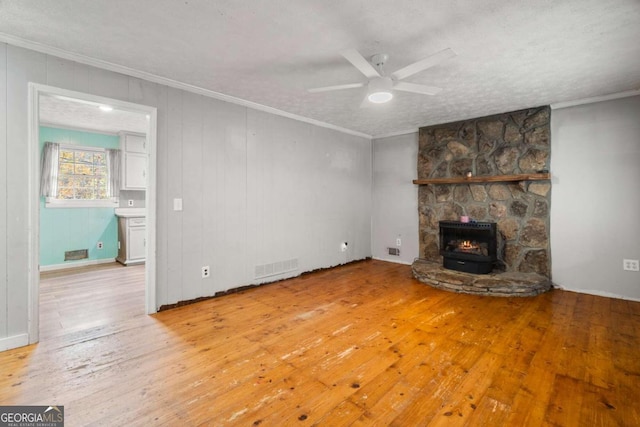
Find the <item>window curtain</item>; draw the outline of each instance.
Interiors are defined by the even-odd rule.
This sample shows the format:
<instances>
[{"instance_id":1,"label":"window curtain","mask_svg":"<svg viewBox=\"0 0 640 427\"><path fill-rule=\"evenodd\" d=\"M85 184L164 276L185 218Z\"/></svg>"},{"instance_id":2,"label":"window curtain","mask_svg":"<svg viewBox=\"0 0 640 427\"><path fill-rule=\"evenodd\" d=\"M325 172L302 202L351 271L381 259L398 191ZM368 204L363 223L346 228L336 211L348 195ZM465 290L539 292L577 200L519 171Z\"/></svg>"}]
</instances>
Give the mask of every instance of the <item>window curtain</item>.
<instances>
[{"instance_id":1,"label":"window curtain","mask_svg":"<svg viewBox=\"0 0 640 427\"><path fill-rule=\"evenodd\" d=\"M41 175L40 192L41 196L56 198L58 193L57 183L58 179L59 153L60 148L58 143L50 142L45 142L44 148L42 153L41 170Z\"/></svg>"},{"instance_id":2,"label":"window curtain","mask_svg":"<svg viewBox=\"0 0 640 427\"><path fill-rule=\"evenodd\" d=\"M120 180L121 174L121 153L119 149L106 149L107 156L108 178L108 184L107 193L109 197L113 197L115 198L119 197L120 188L121 184Z\"/></svg>"}]
</instances>

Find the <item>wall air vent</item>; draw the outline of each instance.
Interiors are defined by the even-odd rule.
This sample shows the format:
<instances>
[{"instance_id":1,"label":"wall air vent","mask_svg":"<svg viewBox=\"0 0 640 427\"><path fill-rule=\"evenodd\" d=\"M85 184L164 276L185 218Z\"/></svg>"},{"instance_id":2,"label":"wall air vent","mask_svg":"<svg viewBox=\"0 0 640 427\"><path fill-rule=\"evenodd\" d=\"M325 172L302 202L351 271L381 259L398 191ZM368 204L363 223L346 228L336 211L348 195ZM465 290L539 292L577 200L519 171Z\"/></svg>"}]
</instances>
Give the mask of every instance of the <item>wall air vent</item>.
<instances>
[{"instance_id":1,"label":"wall air vent","mask_svg":"<svg viewBox=\"0 0 640 427\"><path fill-rule=\"evenodd\" d=\"M298 259L289 259L291 260L280 261L273 263L260 265L256 265L255 268L254 278L259 279L286 273L297 270L298 268Z\"/></svg>"},{"instance_id":2,"label":"wall air vent","mask_svg":"<svg viewBox=\"0 0 640 427\"><path fill-rule=\"evenodd\" d=\"M80 250L66 251L65 254L64 261L79 260L88 258L88 249L82 249Z\"/></svg>"},{"instance_id":3,"label":"wall air vent","mask_svg":"<svg viewBox=\"0 0 640 427\"><path fill-rule=\"evenodd\" d=\"M388 254L391 255L396 256L400 256L400 249L398 248L388 247Z\"/></svg>"}]
</instances>

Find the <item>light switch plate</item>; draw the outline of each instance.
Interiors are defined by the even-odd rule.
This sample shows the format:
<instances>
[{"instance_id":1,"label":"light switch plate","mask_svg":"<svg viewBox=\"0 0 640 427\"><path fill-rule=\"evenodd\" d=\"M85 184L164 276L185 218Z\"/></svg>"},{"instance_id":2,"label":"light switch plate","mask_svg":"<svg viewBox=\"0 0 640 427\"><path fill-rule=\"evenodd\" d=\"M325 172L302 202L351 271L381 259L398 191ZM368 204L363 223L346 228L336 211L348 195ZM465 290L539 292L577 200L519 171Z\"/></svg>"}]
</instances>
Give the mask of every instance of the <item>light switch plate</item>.
<instances>
[{"instance_id":1,"label":"light switch plate","mask_svg":"<svg viewBox=\"0 0 640 427\"><path fill-rule=\"evenodd\" d=\"M180 198L174 198L173 201L173 207L174 211L181 211L183 210L182 199Z\"/></svg>"}]
</instances>

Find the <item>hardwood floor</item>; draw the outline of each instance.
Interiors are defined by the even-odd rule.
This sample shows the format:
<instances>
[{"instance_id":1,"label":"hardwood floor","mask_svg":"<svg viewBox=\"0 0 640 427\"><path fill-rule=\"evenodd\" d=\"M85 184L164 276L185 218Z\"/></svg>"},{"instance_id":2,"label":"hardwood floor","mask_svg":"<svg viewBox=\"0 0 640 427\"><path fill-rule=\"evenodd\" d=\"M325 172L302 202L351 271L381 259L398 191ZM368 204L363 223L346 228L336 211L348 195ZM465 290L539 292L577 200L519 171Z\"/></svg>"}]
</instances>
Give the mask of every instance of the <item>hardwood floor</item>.
<instances>
[{"instance_id":1,"label":"hardwood floor","mask_svg":"<svg viewBox=\"0 0 640 427\"><path fill-rule=\"evenodd\" d=\"M40 290L40 341L45 340L72 332L86 330L94 327L105 326L111 323L145 315L145 291L144 287L145 275L144 265L124 267L117 262L100 265L41 273Z\"/></svg>"},{"instance_id":2,"label":"hardwood floor","mask_svg":"<svg viewBox=\"0 0 640 427\"><path fill-rule=\"evenodd\" d=\"M637 397L640 393L640 303L560 291L556 291L529 298L495 298L448 293L419 283L411 277L410 267L373 260L322 271L152 315L132 315L125 320L96 324L87 318L87 329L73 330L55 329L40 344L0 353L0 404L64 404L67 426L103 425L398 426L468 425L473 426L631 426L640 425Z\"/></svg>"}]
</instances>

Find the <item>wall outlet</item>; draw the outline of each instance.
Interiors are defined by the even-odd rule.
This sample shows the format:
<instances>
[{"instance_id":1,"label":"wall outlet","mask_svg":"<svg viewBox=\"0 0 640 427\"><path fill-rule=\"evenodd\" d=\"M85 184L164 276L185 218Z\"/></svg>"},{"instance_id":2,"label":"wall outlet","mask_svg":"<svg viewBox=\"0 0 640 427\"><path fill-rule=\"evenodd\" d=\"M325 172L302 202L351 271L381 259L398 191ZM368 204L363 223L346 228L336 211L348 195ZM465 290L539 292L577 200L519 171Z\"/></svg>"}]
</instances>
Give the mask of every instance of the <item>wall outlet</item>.
<instances>
[{"instance_id":1,"label":"wall outlet","mask_svg":"<svg viewBox=\"0 0 640 427\"><path fill-rule=\"evenodd\" d=\"M344 242L342 243L341 244L341 252L343 252L347 251L348 243L349 242Z\"/></svg>"},{"instance_id":2,"label":"wall outlet","mask_svg":"<svg viewBox=\"0 0 640 427\"><path fill-rule=\"evenodd\" d=\"M97 242L97 249L103 249L103 242Z\"/></svg>"},{"instance_id":3,"label":"wall outlet","mask_svg":"<svg viewBox=\"0 0 640 427\"><path fill-rule=\"evenodd\" d=\"M630 271L640 271L640 261L638 260L627 259L623 259L623 270Z\"/></svg>"},{"instance_id":4,"label":"wall outlet","mask_svg":"<svg viewBox=\"0 0 640 427\"><path fill-rule=\"evenodd\" d=\"M208 278L210 275L210 267L208 266L203 266L202 269L202 278Z\"/></svg>"},{"instance_id":5,"label":"wall outlet","mask_svg":"<svg viewBox=\"0 0 640 427\"><path fill-rule=\"evenodd\" d=\"M134 200L132 199L128 199L128 205L129 207L133 207L134 205Z\"/></svg>"},{"instance_id":6,"label":"wall outlet","mask_svg":"<svg viewBox=\"0 0 640 427\"><path fill-rule=\"evenodd\" d=\"M401 240L401 239L399 236L396 240L396 246L400 247L402 243Z\"/></svg>"}]
</instances>

